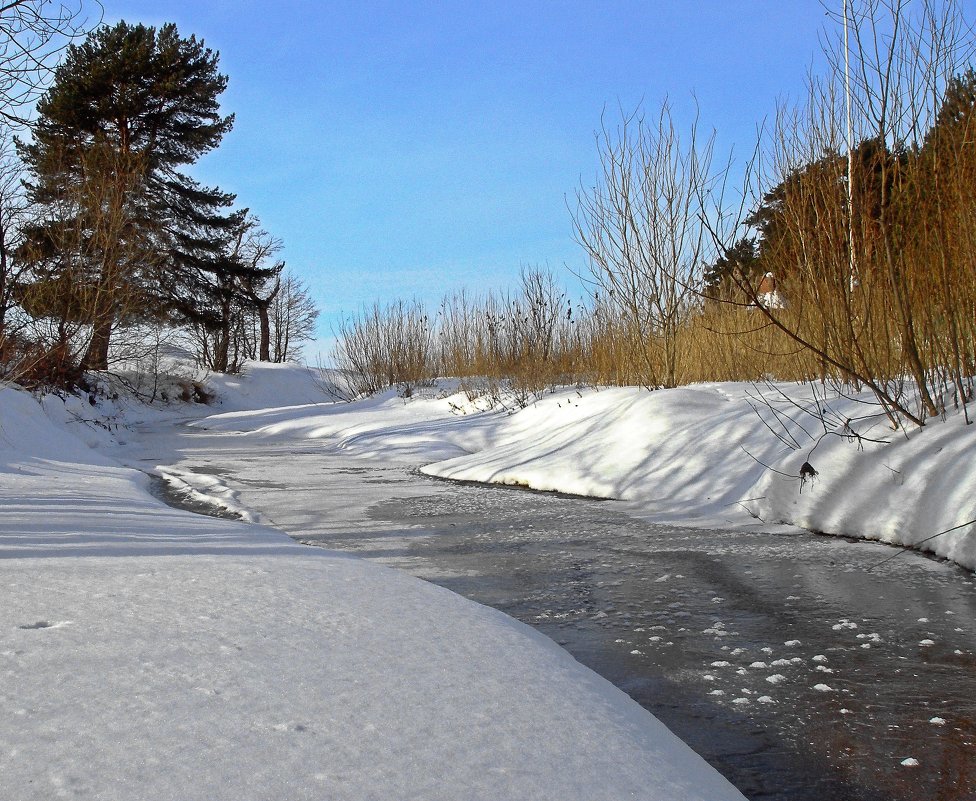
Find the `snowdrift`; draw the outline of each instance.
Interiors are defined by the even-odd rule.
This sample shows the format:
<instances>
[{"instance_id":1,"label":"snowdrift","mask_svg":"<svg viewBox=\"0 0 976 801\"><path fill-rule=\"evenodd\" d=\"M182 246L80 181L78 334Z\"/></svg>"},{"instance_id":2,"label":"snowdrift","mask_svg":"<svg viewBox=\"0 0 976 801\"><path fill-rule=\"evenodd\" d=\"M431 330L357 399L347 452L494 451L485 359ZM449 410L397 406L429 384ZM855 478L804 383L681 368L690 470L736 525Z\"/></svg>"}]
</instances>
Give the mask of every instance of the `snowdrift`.
<instances>
[{"instance_id":1,"label":"snowdrift","mask_svg":"<svg viewBox=\"0 0 976 801\"><path fill-rule=\"evenodd\" d=\"M271 528L172 510L146 493L147 477L94 452L68 428L102 439L127 413L124 402L111 403L112 425L99 420L87 400L49 398L43 407L23 392L0 388L0 655L4 677L0 690L1 797L38 801L67 794L119 799L377 799L656 799L660 801L741 801L741 794L641 707L547 639L504 615L425 582L367 562L298 544ZM237 420L311 415L310 406L240 415ZM271 397L240 388L236 402L264 403Z\"/></svg>"},{"instance_id":2,"label":"snowdrift","mask_svg":"<svg viewBox=\"0 0 976 801\"><path fill-rule=\"evenodd\" d=\"M922 549L976 570L976 525L960 525L976 519L976 426L967 426L961 414L934 420L921 429L894 431L867 396L826 397L820 387L721 383L650 392L636 389L564 389L541 398L524 409L481 411L449 383L425 398L401 399L393 391L354 403L214 416L199 424L215 430L248 431L254 436L329 437L356 455L415 461L426 474L451 479L498 483L625 501L634 513L657 522L704 527L791 525L830 534L877 540Z\"/></svg>"}]
</instances>

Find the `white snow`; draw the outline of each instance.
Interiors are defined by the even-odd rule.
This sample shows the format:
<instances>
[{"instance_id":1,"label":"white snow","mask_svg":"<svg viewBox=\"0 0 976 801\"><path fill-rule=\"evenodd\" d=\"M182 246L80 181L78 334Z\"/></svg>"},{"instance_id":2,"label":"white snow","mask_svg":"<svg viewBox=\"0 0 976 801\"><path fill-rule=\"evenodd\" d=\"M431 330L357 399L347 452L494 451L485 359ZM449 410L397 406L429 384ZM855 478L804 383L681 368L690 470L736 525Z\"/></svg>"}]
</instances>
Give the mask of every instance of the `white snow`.
<instances>
[{"instance_id":1,"label":"white snow","mask_svg":"<svg viewBox=\"0 0 976 801\"><path fill-rule=\"evenodd\" d=\"M85 401L49 399L42 405L24 392L3 388L0 399L0 797L28 801L70 796L122 799L475 799L742 799L733 787L641 707L546 638L502 614L391 569L297 543L270 527L176 512L148 494L146 477L89 448L109 439ZM289 402L288 392L272 390L289 371L281 367L225 387L225 407ZM426 425L403 431L395 447L454 455L448 416L440 433ZM238 413L235 421L301 420L319 415L321 406ZM423 407L389 398L373 405L412 409ZM328 407L331 420L352 412L352 407ZM371 435L364 429L356 446L368 451Z\"/></svg>"},{"instance_id":2,"label":"white snow","mask_svg":"<svg viewBox=\"0 0 976 801\"><path fill-rule=\"evenodd\" d=\"M650 520L694 526L772 527L785 523L824 532L919 547L976 570L976 534L971 525L942 535L938 533L976 518L976 426L967 426L961 414L930 420L924 428L893 431L883 416L851 425L867 440L853 441L844 425L834 426L830 421L861 417L873 408L869 395L829 398L827 430L812 410L825 402L814 403L810 385L705 384L653 392L623 388L595 390L562 389L518 411L480 411L451 385L406 402L391 392L352 404L220 415L203 424L209 429L304 437L335 437L352 453L388 458L396 454L426 464L423 472L442 477L509 484L629 501L630 510ZM800 483L800 466L809 460L818 476ZM799 447L784 445L787 431ZM773 435L770 427L784 434L783 440Z\"/></svg>"},{"instance_id":3,"label":"white snow","mask_svg":"<svg viewBox=\"0 0 976 801\"><path fill-rule=\"evenodd\" d=\"M163 468L169 483L241 515L242 521L220 521L175 511L148 495L146 477L110 458L113 445L135 435L121 426L134 415L126 404L46 397L41 404L23 392L0 391L0 667L2 699L0 797L44 799L66 793L115 798L211 798L581 798L729 799L741 796L654 718L548 640L503 615L391 570L292 542L241 505L219 477ZM481 411L449 382L404 399L391 392L350 404L325 402L320 374L291 366L249 365L245 377L210 377L217 404L192 425L213 433L242 432L248 445L325 438L357 457L413 462L433 476L510 484L622 500L633 515L678 525L790 531L784 524L925 549L976 570L976 537L972 526L933 536L976 517L976 429L955 414L908 432L892 432L882 418L853 426L871 440L853 441L831 422L826 431L811 411L810 387L707 384L666 391L563 389L520 410ZM866 397L828 399L834 421L863 415ZM800 466L808 460L818 475L800 483ZM204 414L204 410L172 410L141 415ZM771 666L802 664L798 658L768 661ZM832 628L852 631L858 624L843 619ZM706 633L725 637L724 624L715 623Z\"/></svg>"}]
</instances>

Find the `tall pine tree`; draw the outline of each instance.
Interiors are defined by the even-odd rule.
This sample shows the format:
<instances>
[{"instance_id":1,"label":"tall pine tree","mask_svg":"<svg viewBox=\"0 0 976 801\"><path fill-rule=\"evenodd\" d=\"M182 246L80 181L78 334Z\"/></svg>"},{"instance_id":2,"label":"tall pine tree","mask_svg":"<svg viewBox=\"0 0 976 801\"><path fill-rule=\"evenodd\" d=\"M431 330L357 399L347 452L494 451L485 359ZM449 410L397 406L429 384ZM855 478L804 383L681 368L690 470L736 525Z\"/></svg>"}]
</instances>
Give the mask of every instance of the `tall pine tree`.
<instances>
[{"instance_id":1,"label":"tall pine tree","mask_svg":"<svg viewBox=\"0 0 976 801\"><path fill-rule=\"evenodd\" d=\"M172 23L156 28L122 22L96 30L80 45L70 47L52 85L38 104L38 117L31 142L20 147L29 170L31 199L43 209L42 222L29 231L24 254L35 265L35 285L24 297L59 298L48 314L70 314L92 332L82 364L83 369L106 369L111 334L115 325L166 315L176 319L207 320L216 316L213 287L228 283L221 276L230 269L240 272L241 266L228 257L232 241L243 220L243 212L231 212L235 196L200 184L180 171L217 146L232 125L234 117L221 115L218 99L228 80L218 72L218 55L193 36L182 38Z\"/></svg>"}]
</instances>

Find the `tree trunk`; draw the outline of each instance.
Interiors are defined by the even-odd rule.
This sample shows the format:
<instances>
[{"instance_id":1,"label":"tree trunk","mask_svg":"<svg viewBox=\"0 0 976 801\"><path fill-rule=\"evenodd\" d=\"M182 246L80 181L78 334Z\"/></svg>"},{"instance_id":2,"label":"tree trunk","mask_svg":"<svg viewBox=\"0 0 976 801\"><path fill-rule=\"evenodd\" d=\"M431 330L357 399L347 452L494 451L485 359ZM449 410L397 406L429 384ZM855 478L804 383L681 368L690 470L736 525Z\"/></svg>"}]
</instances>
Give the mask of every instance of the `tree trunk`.
<instances>
[{"instance_id":1,"label":"tree trunk","mask_svg":"<svg viewBox=\"0 0 976 801\"><path fill-rule=\"evenodd\" d=\"M259 355L259 360L263 362L271 362L270 351L270 330L269 307L270 303L266 301L258 304L258 312L260 328Z\"/></svg>"},{"instance_id":2,"label":"tree trunk","mask_svg":"<svg viewBox=\"0 0 976 801\"><path fill-rule=\"evenodd\" d=\"M225 373L228 369L231 326L231 304L229 293L225 292L221 302L221 324L214 338L214 355L212 368L216 371Z\"/></svg>"},{"instance_id":3,"label":"tree trunk","mask_svg":"<svg viewBox=\"0 0 976 801\"><path fill-rule=\"evenodd\" d=\"M108 364L108 355L111 333L114 321L114 316L111 312L100 315L94 324L88 347L80 366L82 371L97 370L107 370Z\"/></svg>"}]
</instances>

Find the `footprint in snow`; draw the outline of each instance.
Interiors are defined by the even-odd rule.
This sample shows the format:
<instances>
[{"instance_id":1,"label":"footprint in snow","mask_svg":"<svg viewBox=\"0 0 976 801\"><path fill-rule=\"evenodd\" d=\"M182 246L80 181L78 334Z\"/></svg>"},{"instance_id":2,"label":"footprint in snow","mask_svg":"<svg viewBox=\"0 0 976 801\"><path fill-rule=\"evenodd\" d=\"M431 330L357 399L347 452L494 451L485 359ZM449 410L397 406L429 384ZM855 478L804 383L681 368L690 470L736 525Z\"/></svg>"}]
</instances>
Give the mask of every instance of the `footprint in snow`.
<instances>
[{"instance_id":1,"label":"footprint in snow","mask_svg":"<svg viewBox=\"0 0 976 801\"><path fill-rule=\"evenodd\" d=\"M59 628L70 624L70 621L65 621L51 622L42 620L32 623L19 625L18 628L24 630L36 630L54 628Z\"/></svg>"}]
</instances>

